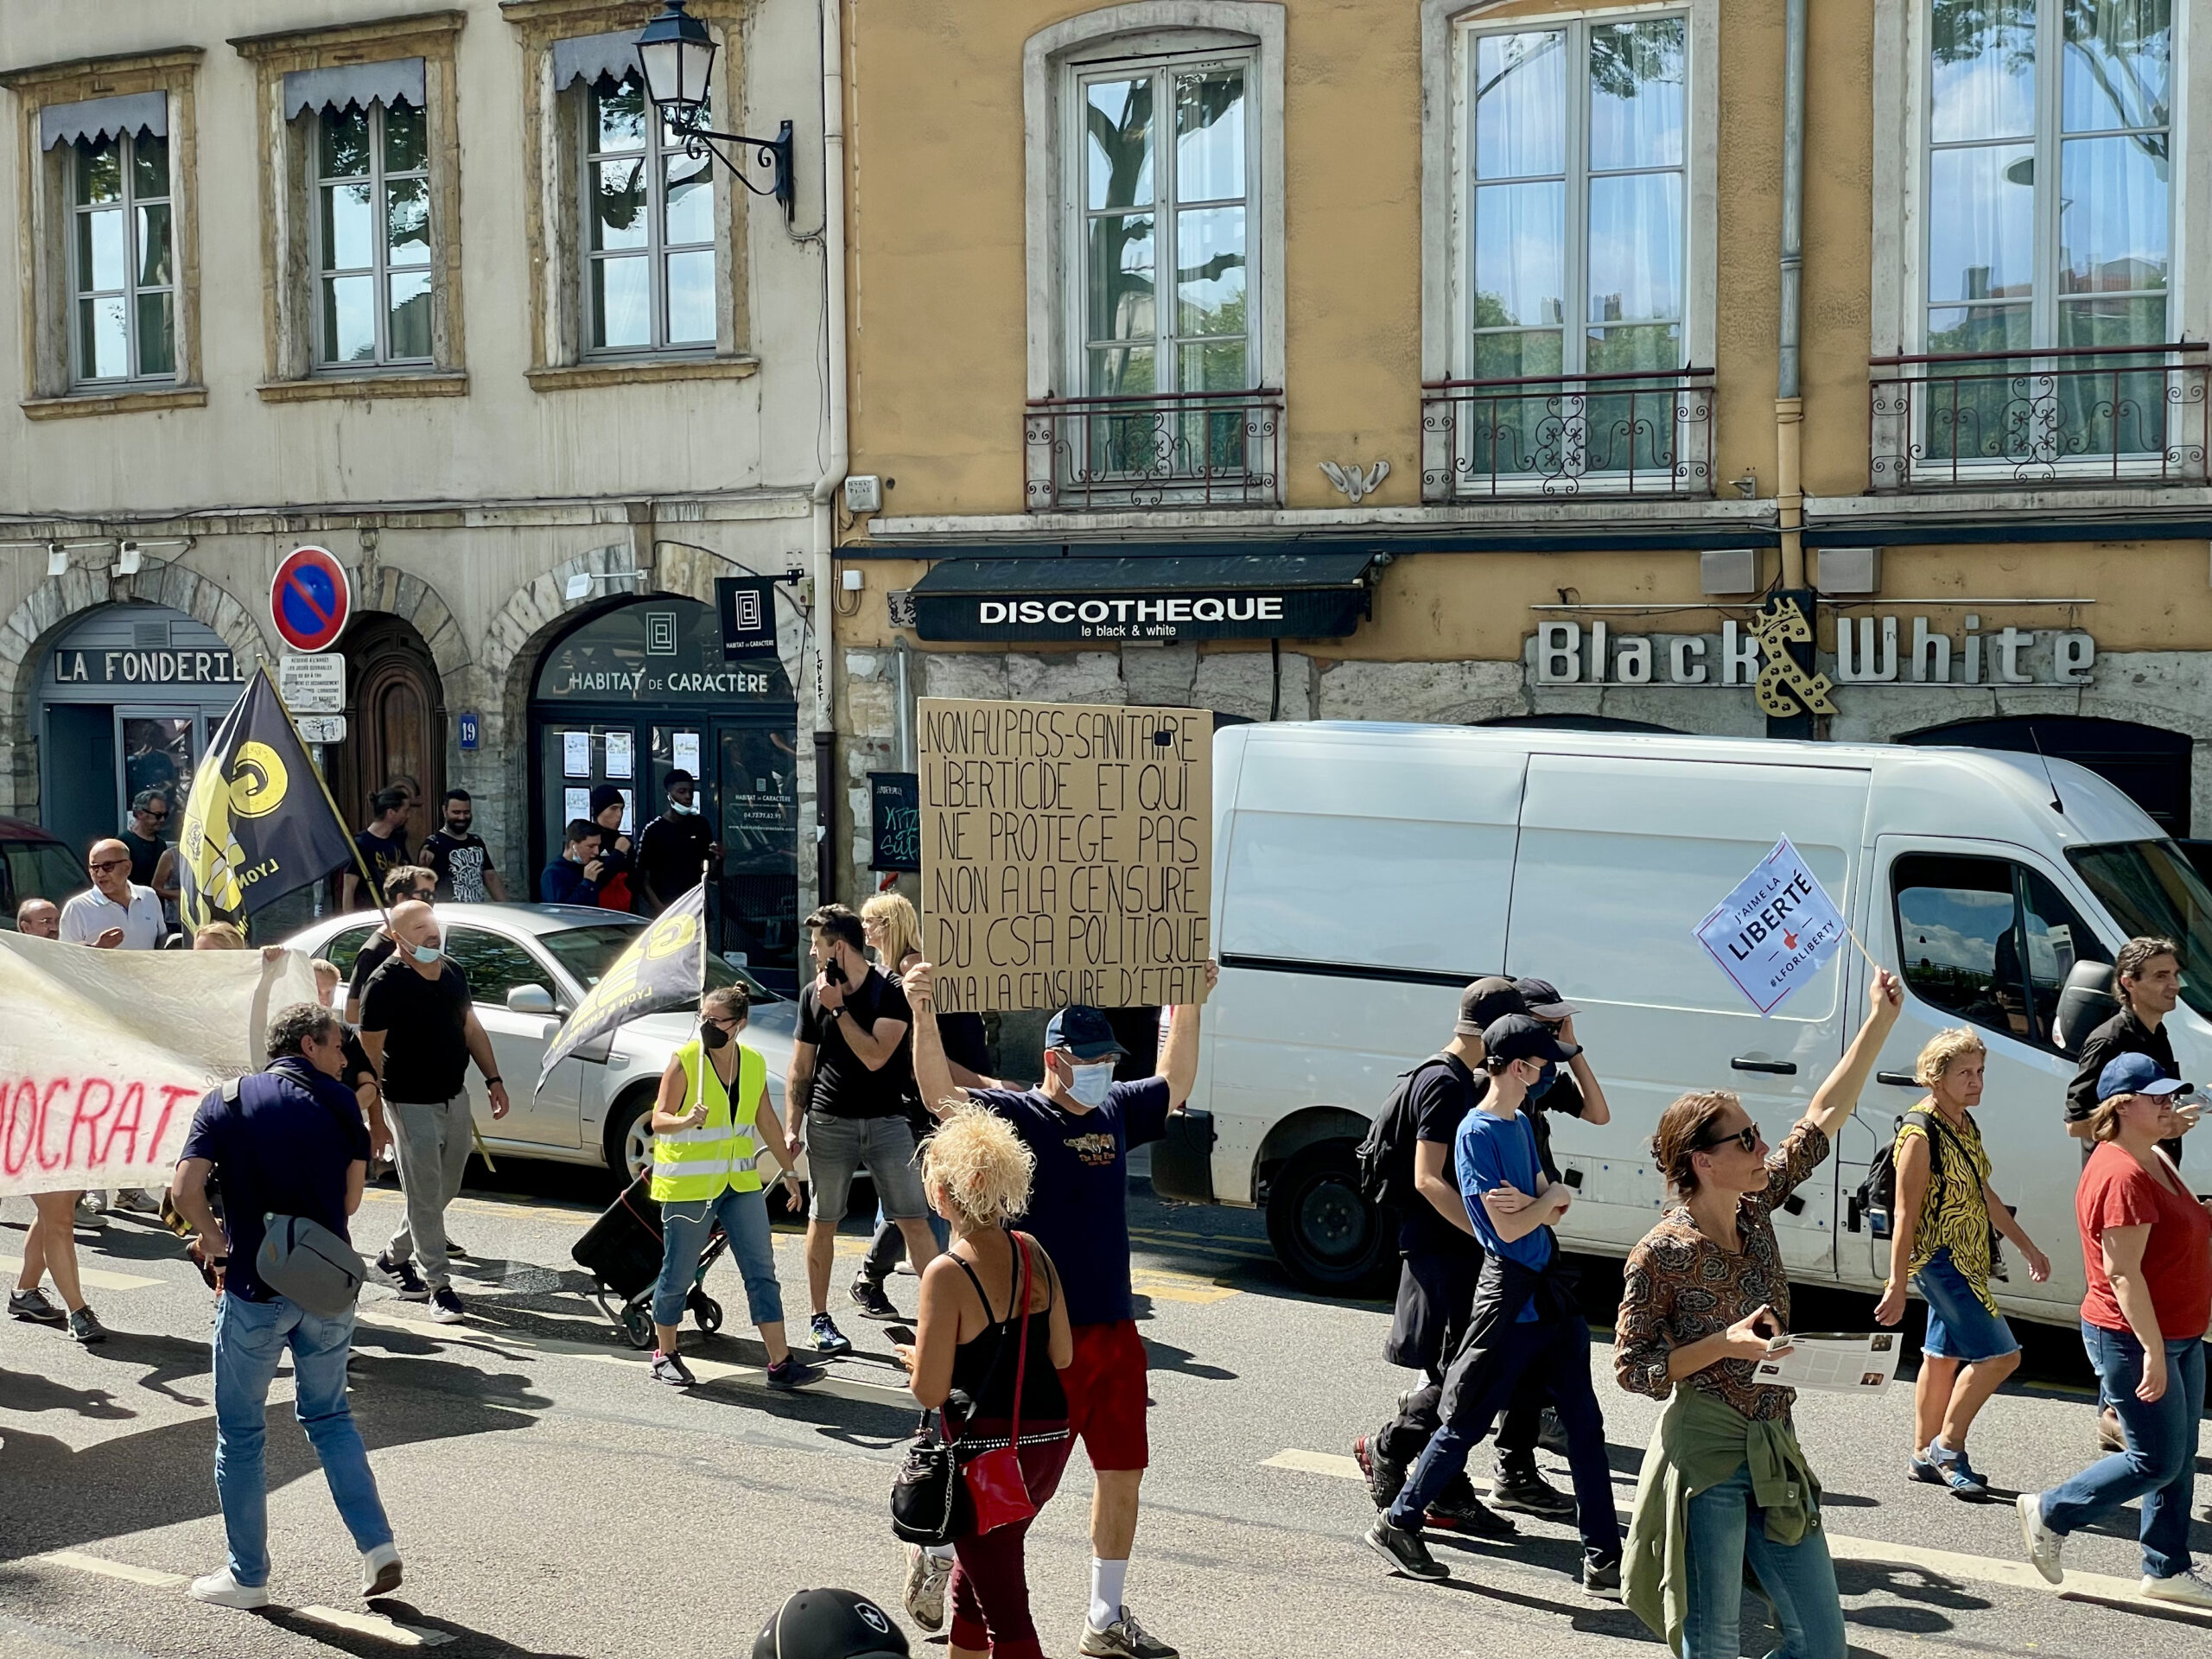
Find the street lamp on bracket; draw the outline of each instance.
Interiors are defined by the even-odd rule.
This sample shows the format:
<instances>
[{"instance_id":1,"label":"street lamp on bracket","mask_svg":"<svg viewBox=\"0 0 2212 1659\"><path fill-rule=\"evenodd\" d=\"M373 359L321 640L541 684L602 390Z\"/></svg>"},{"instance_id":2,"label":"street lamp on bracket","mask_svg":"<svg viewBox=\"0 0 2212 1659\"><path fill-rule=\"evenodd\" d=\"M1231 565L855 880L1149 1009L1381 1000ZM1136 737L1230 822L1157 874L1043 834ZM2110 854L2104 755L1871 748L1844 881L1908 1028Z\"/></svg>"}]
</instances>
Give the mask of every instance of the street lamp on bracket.
<instances>
[{"instance_id":1,"label":"street lamp on bracket","mask_svg":"<svg viewBox=\"0 0 2212 1659\"><path fill-rule=\"evenodd\" d=\"M635 41L648 98L683 145L685 154L695 160L712 156L748 191L777 200L790 223L794 208L792 122L785 119L774 140L714 131L709 126L712 69L718 48L704 22L687 14L685 0L668 0L662 12L649 22ZM749 176L754 167L770 169L773 181L765 188ZM737 146L735 156L722 146Z\"/></svg>"}]
</instances>

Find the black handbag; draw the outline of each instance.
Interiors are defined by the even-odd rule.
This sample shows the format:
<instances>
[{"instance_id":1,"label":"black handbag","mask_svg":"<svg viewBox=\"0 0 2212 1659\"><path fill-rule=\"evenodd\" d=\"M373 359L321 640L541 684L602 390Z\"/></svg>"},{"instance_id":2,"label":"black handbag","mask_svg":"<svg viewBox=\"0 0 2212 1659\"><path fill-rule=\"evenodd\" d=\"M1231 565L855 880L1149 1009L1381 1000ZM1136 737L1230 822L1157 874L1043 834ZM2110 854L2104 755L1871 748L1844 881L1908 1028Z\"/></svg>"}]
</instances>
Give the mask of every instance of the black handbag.
<instances>
[{"instance_id":1,"label":"black handbag","mask_svg":"<svg viewBox=\"0 0 2212 1659\"><path fill-rule=\"evenodd\" d=\"M928 1547L950 1543L956 1531L956 1507L962 1483L950 1429L938 1411L925 1412L893 1484L891 1497L892 1529L899 1539Z\"/></svg>"}]
</instances>

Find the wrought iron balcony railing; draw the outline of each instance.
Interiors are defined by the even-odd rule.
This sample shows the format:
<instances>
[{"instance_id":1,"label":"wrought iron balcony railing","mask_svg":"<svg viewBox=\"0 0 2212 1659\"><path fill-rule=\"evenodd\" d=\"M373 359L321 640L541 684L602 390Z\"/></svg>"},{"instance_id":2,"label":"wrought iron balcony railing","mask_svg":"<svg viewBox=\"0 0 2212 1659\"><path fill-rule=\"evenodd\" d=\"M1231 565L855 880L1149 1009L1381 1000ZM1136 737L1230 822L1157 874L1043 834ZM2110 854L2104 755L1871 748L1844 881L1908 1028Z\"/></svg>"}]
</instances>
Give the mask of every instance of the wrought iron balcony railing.
<instances>
[{"instance_id":1,"label":"wrought iron balcony railing","mask_svg":"<svg viewBox=\"0 0 2212 1659\"><path fill-rule=\"evenodd\" d=\"M1679 371L1630 372L1497 379L1453 379L1424 384L1422 390L1423 499L1433 503L1522 494L1554 496L1702 496L1711 494L1713 379L1712 369L1685 368Z\"/></svg>"},{"instance_id":2,"label":"wrought iron balcony railing","mask_svg":"<svg viewBox=\"0 0 2212 1659\"><path fill-rule=\"evenodd\" d=\"M2112 483L2204 483L2207 480L2207 376L2212 347L2202 342L1878 358L1870 363L1870 480L1872 490Z\"/></svg>"},{"instance_id":3,"label":"wrought iron balcony railing","mask_svg":"<svg viewBox=\"0 0 2212 1659\"><path fill-rule=\"evenodd\" d=\"M1057 397L1032 400L1026 405L1027 505L1032 512L1181 507L1273 507L1281 504L1280 461L1284 393L1278 389Z\"/></svg>"}]
</instances>

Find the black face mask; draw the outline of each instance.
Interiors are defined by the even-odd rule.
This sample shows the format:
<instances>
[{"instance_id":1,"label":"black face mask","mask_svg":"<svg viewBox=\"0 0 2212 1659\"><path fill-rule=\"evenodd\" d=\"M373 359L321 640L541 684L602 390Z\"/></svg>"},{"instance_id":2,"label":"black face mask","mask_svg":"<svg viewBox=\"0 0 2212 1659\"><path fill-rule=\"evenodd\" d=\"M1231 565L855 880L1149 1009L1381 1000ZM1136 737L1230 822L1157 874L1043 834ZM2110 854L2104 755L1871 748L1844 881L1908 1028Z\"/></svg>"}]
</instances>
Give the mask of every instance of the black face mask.
<instances>
[{"instance_id":1,"label":"black face mask","mask_svg":"<svg viewBox=\"0 0 2212 1659\"><path fill-rule=\"evenodd\" d=\"M729 1032L721 1026L702 1019L699 1024L702 1044L709 1050L717 1050L728 1045L731 1039Z\"/></svg>"}]
</instances>

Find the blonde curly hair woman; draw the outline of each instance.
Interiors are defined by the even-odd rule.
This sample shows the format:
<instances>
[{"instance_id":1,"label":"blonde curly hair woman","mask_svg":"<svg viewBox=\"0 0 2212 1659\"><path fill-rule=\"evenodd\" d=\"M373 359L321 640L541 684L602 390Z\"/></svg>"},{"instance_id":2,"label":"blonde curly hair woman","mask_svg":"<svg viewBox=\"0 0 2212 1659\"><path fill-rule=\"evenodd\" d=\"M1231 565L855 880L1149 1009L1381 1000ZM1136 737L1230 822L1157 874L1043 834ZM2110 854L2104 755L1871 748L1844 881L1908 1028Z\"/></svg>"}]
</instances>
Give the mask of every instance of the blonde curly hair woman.
<instances>
[{"instance_id":1,"label":"blonde curly hair woman","mask_svg":"<svg viewBox=\"0 0 2212 1659\"><path fill-rule=\"evenodd\" d=\"M1019 1410L1018 1460L1031 1501L1039 1510L1054 1493L1069 1453L1066 1397L1058 1375L1073 1359L1073 1338L1056 1268L1041 1245L1008 1226L1027 1206L1035 1159L1008 1123L980 1108L952 1105L921 1151L924 1186L932 1208L953 1225L954 1243L924 1270L918 1339L898 1352L911 1371L913 1395L926 1409L951 1405L961 1415L960 1441L970 1448L1005 1443ZM953 1607L948 1659L1043 1659L1028 1602L1024 1551L1028 1521L955 1535L949 1589ZM909 1544L906 1600L909 1611L931 1630L944 1621L944 1569L943 1556Z\"/></svg>"}]
</instances>

